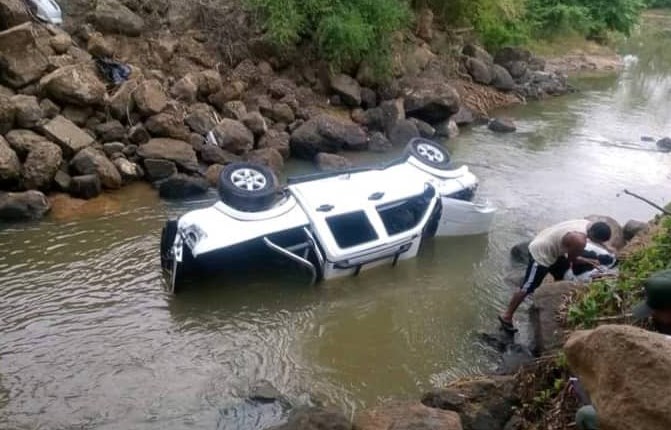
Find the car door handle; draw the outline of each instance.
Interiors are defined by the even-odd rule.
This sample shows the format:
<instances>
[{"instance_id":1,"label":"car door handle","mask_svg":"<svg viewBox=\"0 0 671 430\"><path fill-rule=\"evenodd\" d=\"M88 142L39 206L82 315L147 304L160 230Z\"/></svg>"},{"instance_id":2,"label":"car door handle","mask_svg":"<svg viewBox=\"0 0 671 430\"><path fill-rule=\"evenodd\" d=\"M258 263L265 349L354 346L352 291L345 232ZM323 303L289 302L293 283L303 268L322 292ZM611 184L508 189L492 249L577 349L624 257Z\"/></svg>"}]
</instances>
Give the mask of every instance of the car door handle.
<instances>
[{"instance_id":1,"label":"car door handle","mask_svg":"<svg viewBox=\"0 0 671 430\"><path fill-rule=\"evenodd\" d=\"M383 198L385 194L386 193L381 192L377 192L372 194L367 198L370 200L379 200Z\"/></svg>"},{"instance_id":2,"label":"car door handle","mask_svg":"<svg viewBox=\"0 0 671 430\"><path fill-rule=\"evenodd\" d=\"M328 212L335 208L334 207L333 205L325 204L317 208L316 211L321 212Z\"/></svg>"}]
</instances>

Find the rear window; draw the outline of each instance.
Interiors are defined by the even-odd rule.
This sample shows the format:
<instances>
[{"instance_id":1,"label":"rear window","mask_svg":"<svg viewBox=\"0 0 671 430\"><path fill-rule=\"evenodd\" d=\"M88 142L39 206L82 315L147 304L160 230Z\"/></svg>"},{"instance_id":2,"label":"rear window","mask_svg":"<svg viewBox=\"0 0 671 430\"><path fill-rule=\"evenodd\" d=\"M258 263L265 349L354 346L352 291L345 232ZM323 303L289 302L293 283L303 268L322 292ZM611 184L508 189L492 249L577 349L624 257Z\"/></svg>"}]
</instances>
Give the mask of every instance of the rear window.
<instances>
[{"instance_id":1,"label":"rear window","mask_svg":"<svg viewBox=\"0 0 671 430\"><path fill-rule=\"evenodd\" d=\"M371 241L377 240L378 236L373 227L370 223L364 211L359 211L330 217L326 221L339 247L343 249L353 247Z\"/></svg>"},{"instance_id":2,"label":"rear window","mask_svg":"<svg viewBox=\"0 0 671 430\"><path fill-rule=\"evenodd\" d=\"M376 208L383 222L388 235L392 236L409 230L417 226L424 216L431 201L431 199L424 196L418 196L412 199L386 204Z\"/></svg>"}]
</instances>

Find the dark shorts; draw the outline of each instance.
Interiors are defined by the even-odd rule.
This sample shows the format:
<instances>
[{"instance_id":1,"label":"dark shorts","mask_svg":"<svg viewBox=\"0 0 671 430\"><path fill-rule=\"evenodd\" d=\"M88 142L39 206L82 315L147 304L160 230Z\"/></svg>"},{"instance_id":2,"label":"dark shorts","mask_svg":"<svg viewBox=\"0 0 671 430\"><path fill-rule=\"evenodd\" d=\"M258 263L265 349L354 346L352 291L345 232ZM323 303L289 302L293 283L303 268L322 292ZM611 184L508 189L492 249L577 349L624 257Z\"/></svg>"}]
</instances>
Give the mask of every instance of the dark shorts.
<instances>
[{"instance_id":1,"label":"dark shorts","mask_svg":"<svg viewBox=\"0 0 671 430\"><path fill-rule=\"evenodd\" d=\"M520 289L527 294L531 294L540 286L547 274L551 274L556 281L563 279L565 273L570 267L570 261L565 257L560 257L552 266L548 267L538 264L531 256L526 271L525 276Z\"/></svg>"}]
</instances>

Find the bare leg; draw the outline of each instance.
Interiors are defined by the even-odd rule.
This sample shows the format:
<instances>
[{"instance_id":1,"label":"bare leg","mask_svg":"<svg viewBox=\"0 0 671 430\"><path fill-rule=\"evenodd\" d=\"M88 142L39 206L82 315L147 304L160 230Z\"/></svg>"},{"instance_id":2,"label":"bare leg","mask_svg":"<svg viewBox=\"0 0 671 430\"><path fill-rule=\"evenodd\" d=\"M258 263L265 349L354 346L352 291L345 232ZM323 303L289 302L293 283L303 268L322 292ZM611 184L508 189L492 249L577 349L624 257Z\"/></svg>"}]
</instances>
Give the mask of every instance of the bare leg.
<instances>
[{"instance_id":1,"label":"bare leg","mask_svg":"<svg viewBox=\"0 0 671 430\"><path fill-rule=\"evenodd\" d=\"M500 316L504 321L512 323L513 315L517 309L527 296L526 292L522 290L518 290L512 297L509 304L507 310Z\"/></svg>"}]
</instances>

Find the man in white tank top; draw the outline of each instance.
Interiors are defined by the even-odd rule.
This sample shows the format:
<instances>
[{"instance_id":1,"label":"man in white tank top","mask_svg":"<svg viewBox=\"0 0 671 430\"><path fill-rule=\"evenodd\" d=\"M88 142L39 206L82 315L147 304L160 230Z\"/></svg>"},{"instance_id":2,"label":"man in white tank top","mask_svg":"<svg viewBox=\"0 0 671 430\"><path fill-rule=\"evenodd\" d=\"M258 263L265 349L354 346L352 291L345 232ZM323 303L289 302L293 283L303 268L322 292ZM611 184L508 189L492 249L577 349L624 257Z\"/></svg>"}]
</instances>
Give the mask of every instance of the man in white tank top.
<instances>
[{"instance_id":1,"label":"man in white tank top","mask_svg":"<svg viewBox=\"0 0 671 430\"><path fill-rule=\"evenodd\" d=\"M598 244L602 244L608 241L611 235L611 228L605 222L592 222L582 219L559 223L540 232L529 245L530 260L520 290L514 294L506 311L498 317L503 328L509 331L515 331L513 323L513 315L524 299L538 288L549 272L555 280L560 280L573 263L589 264L598 267L601 263L597 260L584 259L581 255L585 248L588 239Z\"/></svg>"}]
</instances>

